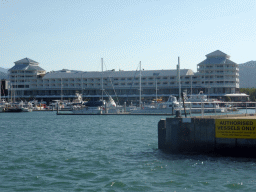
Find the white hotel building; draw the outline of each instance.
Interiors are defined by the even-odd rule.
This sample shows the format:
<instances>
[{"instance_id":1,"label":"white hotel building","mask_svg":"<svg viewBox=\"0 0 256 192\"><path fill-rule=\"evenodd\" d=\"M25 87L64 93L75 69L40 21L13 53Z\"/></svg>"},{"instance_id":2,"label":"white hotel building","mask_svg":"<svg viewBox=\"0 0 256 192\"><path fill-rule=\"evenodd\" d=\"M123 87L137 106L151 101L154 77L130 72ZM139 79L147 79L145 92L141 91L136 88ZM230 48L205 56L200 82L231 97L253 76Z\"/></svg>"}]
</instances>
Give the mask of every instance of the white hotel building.
<instances>
[{"instance_id":1,"label":"white hotel building","mask_svg":"<svg viewBox=\"0 0 256 192\"><path fill-rule=\"evenodd\" d=\"M42 99L48 101L58 99L73 99L76 93L82 93L84 99L102 98L102 86L104 91L103 97L105 98L110 95L121 103L131 101L135 102L139 100L140 94L140 86L142 87L141 96L143 100L151 100L157 97L166 100L171 94L178 96L179 88L176 69L168 70L153 70L131 71L102 71L97 72L77 71L64 69L59 71L55 71L47 72L39 66L39 63L28 58L23 59L15 62L15 66L9 69L9 79L10 81L9 98L15 94L15 98L30 99L34 98L40 100ZM230 56L218 50L207 55L205 60L198 64L197 72L195 73L190 69L181 69L180 73L181 89L189 94L192 92L195 93L202 91L212 97L222 97L228 94L239 93L239 73L238 64L234 63L233 61L229 60Z\"/></svg>"}]
</instances>

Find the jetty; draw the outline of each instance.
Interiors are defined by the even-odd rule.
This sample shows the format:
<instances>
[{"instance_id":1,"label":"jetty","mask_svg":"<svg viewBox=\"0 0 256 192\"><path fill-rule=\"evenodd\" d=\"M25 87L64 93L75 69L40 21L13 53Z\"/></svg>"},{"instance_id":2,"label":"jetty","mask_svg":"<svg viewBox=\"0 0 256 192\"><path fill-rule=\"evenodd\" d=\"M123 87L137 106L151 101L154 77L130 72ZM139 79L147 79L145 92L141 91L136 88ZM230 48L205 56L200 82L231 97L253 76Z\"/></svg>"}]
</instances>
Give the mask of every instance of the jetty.
<instances>
[{"instance_id":1,"label":"jetty","mask_svg":"<svg viewBox=\"0 0 256 192\"><path fill-rule=\"evenodd\" d=\"M238 114L234 115L228 115L206 116L198 116L186 118L178 116L171 118L161 119L158 124L158 148L165 151L173 153L210 153L226 155L245 156L251 156L256 157L256 114Z\"/></svg>"}]
</instances>

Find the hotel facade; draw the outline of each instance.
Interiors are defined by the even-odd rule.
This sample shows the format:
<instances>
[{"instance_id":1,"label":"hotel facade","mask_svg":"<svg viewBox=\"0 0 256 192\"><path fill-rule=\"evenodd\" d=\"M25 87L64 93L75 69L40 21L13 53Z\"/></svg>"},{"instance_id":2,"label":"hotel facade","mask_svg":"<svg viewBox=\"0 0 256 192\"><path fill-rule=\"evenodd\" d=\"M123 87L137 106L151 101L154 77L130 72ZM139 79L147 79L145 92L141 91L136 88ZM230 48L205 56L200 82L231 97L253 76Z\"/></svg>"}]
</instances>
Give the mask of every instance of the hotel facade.
<instances>
[{"instance_id":1,"label":"hotel facade","mask_svg":"<svg viewBox=\"0 0 256 192\"><path fill-rule=\"evenodd\" d=\"M145 101L157 98L161 98L165 101L171 95L178 96L179 90L179 82L177 76L177 69L167 70L152 70L130 71L100 71L96 72L84 71L79 71L64 69L63 70L47 72L39 66L39 63L28 58L25 58L13 63L16 64L10 69L8 74L9 78L9 83L8 98L33 99L48 101L55 100L72 100L78 93L82 94L84 99L96 99L104 97L105 100L109 95L121 104L124 102L138 102L140 97ZM239 71L238 64L230 60L230 56L218 50L206 55L206 59L197 65L197 72L194 73L191 69L180 69L180 82L182 92L187 92L187 94L195 94L201 91L212 97L222 97L228 94L234 94L239 92Z\"/></svg>"}]
</instances>

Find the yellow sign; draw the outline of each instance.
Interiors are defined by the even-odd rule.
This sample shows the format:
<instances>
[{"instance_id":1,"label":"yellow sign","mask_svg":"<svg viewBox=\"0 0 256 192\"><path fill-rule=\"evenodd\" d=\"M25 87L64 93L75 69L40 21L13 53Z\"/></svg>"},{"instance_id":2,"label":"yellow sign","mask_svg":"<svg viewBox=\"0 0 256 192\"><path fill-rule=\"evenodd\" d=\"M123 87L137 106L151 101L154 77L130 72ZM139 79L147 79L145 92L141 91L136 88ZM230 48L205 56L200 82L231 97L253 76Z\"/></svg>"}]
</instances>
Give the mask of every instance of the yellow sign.
<instances>
[{"instance_id":1,"label":"yellow sign","mask_svg":"<svg viewBox=\"0 0 256 192\"><path fill-rule=\"evenodd\" d=\"M233 138L252 139L256 139L256 119L251 120L247 119L216 119L215 122L215 137L218 138Z\"/></svg>"}]
</instances>

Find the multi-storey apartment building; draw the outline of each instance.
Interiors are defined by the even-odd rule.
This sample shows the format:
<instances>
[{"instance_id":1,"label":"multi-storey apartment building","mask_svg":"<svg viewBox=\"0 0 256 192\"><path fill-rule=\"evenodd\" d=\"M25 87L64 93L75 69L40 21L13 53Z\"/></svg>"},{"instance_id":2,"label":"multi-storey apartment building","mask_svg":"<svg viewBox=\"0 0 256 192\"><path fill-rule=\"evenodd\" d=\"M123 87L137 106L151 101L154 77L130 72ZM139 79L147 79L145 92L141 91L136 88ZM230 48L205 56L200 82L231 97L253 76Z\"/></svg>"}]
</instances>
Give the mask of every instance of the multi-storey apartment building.
<instances>
[{"instance_id":1,"label":"multi-storey apartment building","mask_svg":"<svg viewBox=\"0 0 256 192\"><path fill-rule=\"evenodd\" d=\"M39 68L39 63L28 58L24 58L24 59L14 62L15 66L10 69L9 70L9 84L10 86L8 90L8 97L18 97L27 95L28 92L37 82L40 79L45 75L46 71L40 67Z\"/></svg>"},{"instance_id":2,"label":"multi-storey apartment building","mask_svg":"<svg viewBox=\"0 0 256 192\"><path fill-rule=\"evenodd\" d=\"M193 85L195 82L199 83L200 86L205 88L207 94L212 95L221 95L226 94L235 93L239 92L239 69L238 64L230 60L230 56L218 50L206 55L207 58L203 61L198 64L197 67L197 71L198 71L193 78L198 80L199 81L193 81Z\"/></svg>"},{"instance_id":3,"label":"multi-storey apartment building","mask_svg":"<svg viewBox=\"0 0 256 192\"><path fill-rule=\"evenodd\" d=\"M121 103L125 101L138 101L140 94L143 100L151 100L157 97L161 97L165 100L172 94L178 96L179 90L179 86L176 69L170 70L153 70L131 71L103 71L101 72L77 71L65 69L58 71L53 71L46 73L46 71L39 67L39 63L27 58L15 62L15 66L9 70L9 76L11 88L9 90L10 95L14 94L16 98L33 98L46 100L61 99L70 99L74 98L77 92L82 93L84 98L106 97L108 95L118 99ZM203 91L213 96L223 96L227 93L235 93L239 87L239 77L237 64L229 60L229 56L218 50L214 52L206 55L207 59L198 64L198 72L194 74L191 69L184 69L180 70L180 82L182 91L197 93Z\"/></svg>"}]
</instances>

